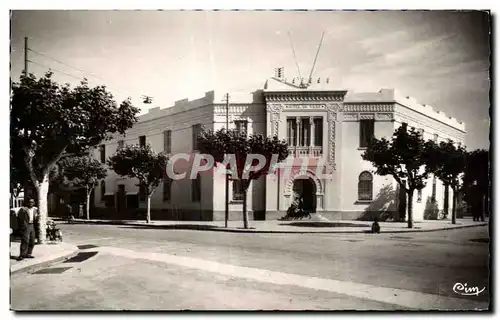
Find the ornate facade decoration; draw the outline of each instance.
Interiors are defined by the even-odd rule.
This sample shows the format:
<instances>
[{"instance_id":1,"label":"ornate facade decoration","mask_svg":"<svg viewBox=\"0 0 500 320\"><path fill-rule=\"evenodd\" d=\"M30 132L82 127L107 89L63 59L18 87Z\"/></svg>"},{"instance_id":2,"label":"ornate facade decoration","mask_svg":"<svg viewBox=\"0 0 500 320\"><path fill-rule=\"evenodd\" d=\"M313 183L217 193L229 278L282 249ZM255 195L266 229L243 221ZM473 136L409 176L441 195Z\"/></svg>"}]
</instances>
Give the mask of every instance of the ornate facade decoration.
<instances>
[{"instance_id":1,"label":"ornate facade decoration","mask_svg":"<svg viewBox=\"0 0 500 320\"><path fill-rule=\"evenodd\" d=\"M324 104L286 104L285 106L284 104L284 109L291 110L324 110L326 109L326 105Z\"/></svg>"},{"instance_id":2,"label":"ornate facade decoration","mask_svg":"<svg viewBox=\"0 0 500 320\"><path fill-rule=\"evenodd\" d=\"M359 115L359 119L362 120L371 120L375 119L375 114L371 113L360 113Z\"/></svg>"},{"instance_id":3,"label":"ornate facade decoration","mask_svg":"<svg viewBox=\"0 0 500 320\"><path fill-rule=\"evenodd\" d=\"M343 120L346 121L358 121L359 119L359 114L357 113L344 113L343 116Z\"/></svg>"},{"instance_id":4,"label":"ornate facade decoration","mask_svg":"<svg viewBox=\"0 0 500 320\"><path fill-rule=\"evenodd\" d=\"M391 113L376 113L376 115L375 119L379 121L390 121L394 120L394 115Z\"/></svg>"},{"instance_id":5,"label":"ornate facade decoration","mask_svg":"<svg viewBox=\"0 0 500 320\"><path fill-rule=\"evenodd\" d=\"M265 97L267 102L278 102L287 101L291 102L308 101L342 101L346 92L325 93L311 92L298 91L300 92L279 92L265 93Z\"/></svg>"},{"instance_id":6,"label":"ornate facade decoration","mask_svg":"<svg viewBox=\"0 0 500 320\"><path fill-rule=\"evenodd\" d=\"M335 170L335 132L336 128L337 114L341 109L341 104L327 104L327 120L329 128L328 137L329 144L328 159L329 166L331 170Z\"/></svg>"},{"instance_id":7,"label":"ornate facade decoration","mask_svg":"<svg viewBox=\"0 0 500 320\"><path fill-rule=\"evenodd\" d=\"M344 104L343 111L346 112L373 112L371 113L378 112L394 112L394 104Z\"/></svg>"},{"instance_id":8,"label":"ornate facade decoration","mask_svg":"<svg viewBox=\"0 0 500 320\"><path fill-rule=\"evenodd\" d=\"M270 112L271 128L271 135L273 136L277 136L279 132L280 115L281 112L283 108L283 104L269 104L268 107L268 115Z\"/></svg>"}]
</instances>

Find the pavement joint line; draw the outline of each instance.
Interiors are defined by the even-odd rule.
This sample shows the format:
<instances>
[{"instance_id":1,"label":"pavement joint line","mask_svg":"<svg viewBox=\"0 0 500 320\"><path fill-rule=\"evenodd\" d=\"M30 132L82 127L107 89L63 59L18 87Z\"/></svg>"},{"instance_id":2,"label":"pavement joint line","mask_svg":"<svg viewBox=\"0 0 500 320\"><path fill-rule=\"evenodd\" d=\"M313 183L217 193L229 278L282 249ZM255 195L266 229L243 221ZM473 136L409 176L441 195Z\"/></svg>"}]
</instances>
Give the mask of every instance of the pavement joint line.
<instances>
[{"instance_id":1,"label":"pavement joint line","mask_svg":"<svg viewBox=\"0 0 500 320\"><path fill-rule=\"evenodd\" d=\"M139 252L126 249L111 247L99 247L99 252L135 259L140 259L165 263L224 275L280 285L287 285L298 286L315 290L321 290L389 304L402 306L407 308L427 310L487 310L489 303L484 301L479 301L418 292L408 290L377 286L359 283L300 275L249 267L231 265L203 259L151 252Z\"/></svg>"}]
</instances>

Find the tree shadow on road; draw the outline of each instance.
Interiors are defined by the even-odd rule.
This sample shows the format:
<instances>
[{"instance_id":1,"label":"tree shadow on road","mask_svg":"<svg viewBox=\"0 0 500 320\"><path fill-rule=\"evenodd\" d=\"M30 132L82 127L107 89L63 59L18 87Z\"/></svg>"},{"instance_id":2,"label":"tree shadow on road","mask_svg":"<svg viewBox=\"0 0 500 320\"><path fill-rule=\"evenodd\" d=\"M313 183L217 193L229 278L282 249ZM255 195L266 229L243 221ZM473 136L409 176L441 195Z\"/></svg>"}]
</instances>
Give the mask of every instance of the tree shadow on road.
<instances>
[{"instance_id":1,"label":"tree shadow on road","mask_svg":"<svg viewBox=\"0 0 500 320\"><path fill-rule=\"evenodd\" d=\"M121 228L145 229L152 229L175 230L221 230L221 228L216 226L210 225L187 224L172 224L170 225L146 225L142 226L136 225L127 225L119 227Z\"/></svg>"},{"instance_id":2,"label":"tree shadow on road","mask_svg":"<svg viewBox=\"0 0 500 320\"><path fill-rule=\"evenodd\" d=\"M332 228L339 227L359 227L357 228L366 227L370 227L370 225L368 224L351 223L345 222L347 223L337 222L322 222L312 221L314 222L302 221L304 222L300 222L280 223L279 225L287 226L306 227Z\"/></svg>"}]
</instances>

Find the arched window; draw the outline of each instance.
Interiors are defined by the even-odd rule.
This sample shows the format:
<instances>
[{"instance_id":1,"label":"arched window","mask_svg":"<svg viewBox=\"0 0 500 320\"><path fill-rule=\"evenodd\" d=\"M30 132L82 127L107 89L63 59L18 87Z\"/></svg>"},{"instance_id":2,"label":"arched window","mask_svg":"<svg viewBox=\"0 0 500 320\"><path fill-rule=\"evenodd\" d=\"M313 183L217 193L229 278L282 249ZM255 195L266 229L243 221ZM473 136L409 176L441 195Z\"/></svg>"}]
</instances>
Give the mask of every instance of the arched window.
<instances>
[{"instance_id":1,"label":"arched window","mask_svg":"<svg viewBox=\"0 0 500 320\"><path fill-rule=\"evenodd\" d=\"M362 201L372 200L373 198L373 177L371 173L367 171L363 171L359 176L358 185L358 200L364 200Z\"/></svg>"}]
</instances>

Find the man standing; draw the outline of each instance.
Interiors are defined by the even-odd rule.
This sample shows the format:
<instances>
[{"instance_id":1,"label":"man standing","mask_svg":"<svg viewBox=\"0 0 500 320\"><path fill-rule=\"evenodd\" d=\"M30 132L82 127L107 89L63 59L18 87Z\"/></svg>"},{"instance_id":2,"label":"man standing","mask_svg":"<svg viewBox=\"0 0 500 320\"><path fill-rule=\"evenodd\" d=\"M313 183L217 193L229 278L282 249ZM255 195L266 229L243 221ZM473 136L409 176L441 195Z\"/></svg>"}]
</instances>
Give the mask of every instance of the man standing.
<instances>
[{"instance_id":1,"label":"man standing","mask_svg":"<svg viewBox=\"0 0 500 320\"><path fill-rule=\"evenodd\" d=\"M22 260L25 258L33 258L32 254L35 243L35 225L38 221L39 215L38 209L34 207L35 203L35 199L28 199L27 206L20 209L18 213L19 228L22 238L21 240L20 253L18 260Z\"/></svg>"}]
</instances>

